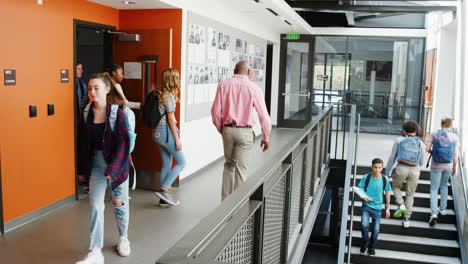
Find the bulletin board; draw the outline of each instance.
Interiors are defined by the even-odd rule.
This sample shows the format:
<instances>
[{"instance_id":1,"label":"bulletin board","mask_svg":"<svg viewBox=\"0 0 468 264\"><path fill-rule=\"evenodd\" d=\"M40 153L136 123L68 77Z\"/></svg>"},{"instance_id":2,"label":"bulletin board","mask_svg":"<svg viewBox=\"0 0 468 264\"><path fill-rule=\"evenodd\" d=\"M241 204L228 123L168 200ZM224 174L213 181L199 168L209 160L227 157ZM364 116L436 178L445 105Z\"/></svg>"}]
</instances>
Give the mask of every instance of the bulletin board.
<instances>
[{"instance_id":1,"label":"bulletin board","mask_svg":"<svg viewBox=\"0 0 468 264\"><path fill-rule=\"evenodd\" d=\"M234 68L237 62L243 60L248 61L251 72L249 78L253 81L263 90L265 89L265 83L266 41L255 36L229 26L201 16L189 11L188 15L187 36L187 62L185 96L186 111L185 118L186 122L197 120L210 116L210 110L215 97L218 83L230 77L234 74Z\"/></svg>"}]
</instances>

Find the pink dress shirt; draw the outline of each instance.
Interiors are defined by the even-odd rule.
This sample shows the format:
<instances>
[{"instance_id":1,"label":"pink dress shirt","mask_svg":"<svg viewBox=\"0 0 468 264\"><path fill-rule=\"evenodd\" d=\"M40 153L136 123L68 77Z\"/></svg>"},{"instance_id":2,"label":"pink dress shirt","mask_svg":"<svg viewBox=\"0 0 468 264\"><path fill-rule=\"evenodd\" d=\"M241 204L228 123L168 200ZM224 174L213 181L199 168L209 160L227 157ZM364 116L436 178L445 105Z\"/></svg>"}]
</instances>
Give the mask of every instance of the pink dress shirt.
<instances>
[{"instance_id":1,"label":"pink dress shirt","mask_svg":"<svg viewBox=\"0 0 468 264\"><path fill-rule=\"evenodd\" d=\"M271 121L266 106L262 90L244 75L235 74L234 76L221 82L218 84L216 96L211 110L212 120L218 131L222 133L223 125L233 123L239 126L254 126L253 113L254 107L258 114L260 123L262 128L262 140L268 141L271 133Z\"/></svg>"}]
</instances>

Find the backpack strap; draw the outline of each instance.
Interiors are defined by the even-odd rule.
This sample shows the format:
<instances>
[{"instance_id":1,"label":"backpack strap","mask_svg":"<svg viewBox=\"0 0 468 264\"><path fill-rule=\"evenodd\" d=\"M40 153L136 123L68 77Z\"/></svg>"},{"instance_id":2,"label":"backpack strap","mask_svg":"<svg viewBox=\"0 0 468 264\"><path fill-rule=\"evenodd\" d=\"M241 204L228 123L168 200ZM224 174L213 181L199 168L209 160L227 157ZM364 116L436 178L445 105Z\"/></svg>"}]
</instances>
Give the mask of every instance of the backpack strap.
<instances>
[{"instance_id":1,"label":"backpack strap","mask_svg":"<svg viewBox=\"0 0 468 264\"><path fill-rule=\"evenodd\" d=\"M83 110L83 114L85 122L86 123L89 113L89 111L91 103L90 103L88 104L87 104Z\"/></svg>"},{"instance_id":2,"label":"backpack strap","mask_svg":"<svg viewBox=\"0 0 468 264\"><path fill-rule=\"evenodd\" d=\"M367 192L367 188L370 182L371 175L370 173L366 175L366 179L365 182L364 191ZM383 183L383 192L385 192L385 188L388 180L386 176L382 174L381 175Z\"/></svg>"},{"instance_id":3,"label":"backpack strap","mask_svg":"<svg viewBox=\"0 0 468 264\"><path fill-rule=\"evenodd\" d=\"M387 184L387 180L388 180L386 176L382 174L383 187L383 191L385 194L385 188Z\"/></svg>"},{"instance_id":4,"label":"backpack strap","mask_svg":"<svg viewBox=\"0 0 468 264\"><path fill-rule=\"evenodd\" d=\"M115 127L115 125L117 117L119 105L115 104L112 104L111 106L111 110L109 118L109 123L112 131L114 131Z\"/></svg>"},{"instance_id":5,"label":"backpack strap","mask_svg":"<svg viewBox=\"0 0 468 264\"><path fill-rule=\"evenodd\" d=\"M367 188L370 182L370 177L371 177L370 173L366 175L365 185L364 187L364 191L367 192Z\"/></svg>"}]
</instances>

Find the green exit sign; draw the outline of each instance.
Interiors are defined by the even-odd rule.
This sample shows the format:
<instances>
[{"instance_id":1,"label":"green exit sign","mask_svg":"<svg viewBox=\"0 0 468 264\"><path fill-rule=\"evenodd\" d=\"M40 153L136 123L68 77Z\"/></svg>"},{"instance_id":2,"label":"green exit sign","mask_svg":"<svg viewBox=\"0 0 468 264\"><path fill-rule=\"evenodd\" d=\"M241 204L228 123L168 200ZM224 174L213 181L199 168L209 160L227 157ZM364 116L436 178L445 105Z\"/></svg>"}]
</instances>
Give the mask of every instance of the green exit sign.
<instances>
[{"instance_id":1,"label":"green exit sign","mask_svg":"<svg viewBox=\"0 0 468 264\"><path fill-rule=\"evenodd\" d=\"M287 35L287 39L292 40L296 40L300 38L300 34L298 33L292 32L294 33L288 33Z\"/></svg>"}]
</instances>

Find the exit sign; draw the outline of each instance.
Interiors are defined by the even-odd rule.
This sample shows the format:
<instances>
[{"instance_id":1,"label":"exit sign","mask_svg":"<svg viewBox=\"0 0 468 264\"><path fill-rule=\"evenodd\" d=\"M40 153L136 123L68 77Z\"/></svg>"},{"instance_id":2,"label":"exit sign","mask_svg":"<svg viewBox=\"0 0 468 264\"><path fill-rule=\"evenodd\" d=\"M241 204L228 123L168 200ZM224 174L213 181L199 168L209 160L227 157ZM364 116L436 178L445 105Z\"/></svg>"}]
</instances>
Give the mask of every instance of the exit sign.
<instances>
[{"instance_id":1,"label":"exit sign","mask_svg":"<svg viewBox=\"0 0 468 264\"><path fill-rule=\"evenodd\" d=\"M287 35L287 39L292 40L296 40L300 38L300 34L298 33L288 33Z\"/></svg>"}]
</instances>

